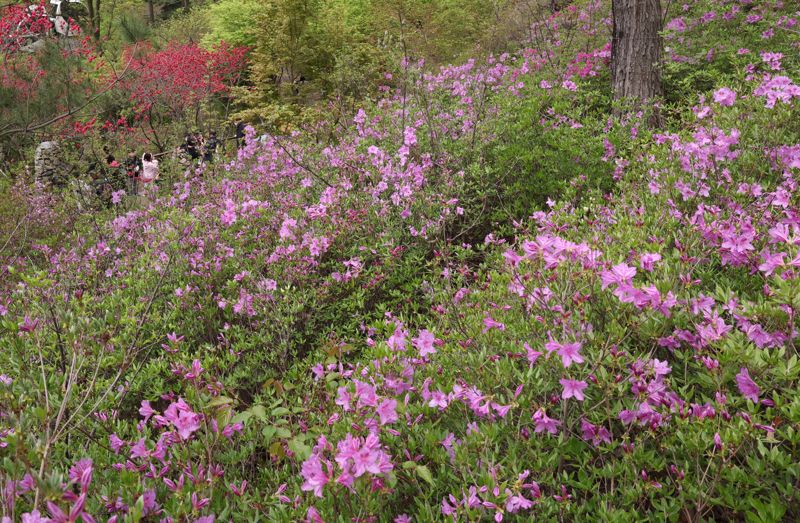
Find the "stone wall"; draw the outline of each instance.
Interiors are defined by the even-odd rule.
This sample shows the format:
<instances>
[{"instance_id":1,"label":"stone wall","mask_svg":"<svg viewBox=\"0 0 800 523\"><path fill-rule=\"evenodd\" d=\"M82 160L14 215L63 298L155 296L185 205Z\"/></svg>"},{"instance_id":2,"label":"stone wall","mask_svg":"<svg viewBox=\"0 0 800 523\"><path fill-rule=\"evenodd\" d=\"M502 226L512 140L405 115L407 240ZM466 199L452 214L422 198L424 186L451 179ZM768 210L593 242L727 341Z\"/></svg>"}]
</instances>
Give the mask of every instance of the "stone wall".
<instances>
[{"instance_id":1,"label":"stone wall","mask_svg":"<svg viewBox=\"0 0 800 523\"><path fill-rule=\"evenodd\" d=\"M61 148L58 142L52 141L46 141L39 144L35 150L34 161L34 175L36 180L48 185L62 186L66 184L65 165Z\"/></svg>"}]
</instances>

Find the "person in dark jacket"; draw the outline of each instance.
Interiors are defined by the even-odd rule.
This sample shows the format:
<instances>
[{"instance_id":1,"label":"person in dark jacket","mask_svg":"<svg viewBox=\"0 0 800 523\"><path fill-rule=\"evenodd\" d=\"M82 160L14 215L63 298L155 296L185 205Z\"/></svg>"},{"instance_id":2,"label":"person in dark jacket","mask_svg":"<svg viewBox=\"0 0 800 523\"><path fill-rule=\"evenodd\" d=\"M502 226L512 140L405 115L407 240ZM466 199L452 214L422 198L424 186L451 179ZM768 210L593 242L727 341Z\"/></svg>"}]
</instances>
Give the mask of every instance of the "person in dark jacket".
<instances>
[{"instance_id":1,"label":"person in dark jacket","mask_svg":"<svg viewBox=\"0 0 800 523\"><path fill-rule=\"evenodd\" d=\"M213 158L219 146L219 143L215 131L211 131L209 137L205 142L203 150L203 160L208 163L213 162Z\"/></svg>"},{"instance_id":2,"label":"person in dark jacket","mask_svg":"<svg viewBox=\"0 0 800 523\"><path fill-rule=\"evenodd\" d=\"M196 140L192 134L188 133L187 132L184 142L181 147L184 153L188 155L192 161L196 161L199 157L199 153Z\"/></svg>"},{"instance_id":3,"label":"person in dark jacket","mask_svg":"<svg viewBox=\"0 0 800 523\"><path fill-rule=\"evenodd\" d=\"M245 128L246 126L244 122L238 121L236 124L235 133L237 143L239 147L245 147Z\"/></svg>"},{"instance_id":4,"label":"person in dark jacket","mask_svg":"<svg viewBox=\"0 0 800 523\"><path fill-rule=\"evenodd\" d=\"M129 195L134 196L138 194L139 177L141 176L142 168L142 161L136 154L134 151L130 151L124 163L126 178L126 191Z\"/></svg>"},{"instance_id":5,"label":"person in dark jacket","mask_svg":"<svg viewBox=\"0 0 800 523\"><path fill-rule=\"evenodd\" d=\"M108 146L104 146L103 149L104 155L105 153L105 158L107 167L114 168L118 166L118 165L113 154L109 150Z\"/></svg>"}]
</instances>

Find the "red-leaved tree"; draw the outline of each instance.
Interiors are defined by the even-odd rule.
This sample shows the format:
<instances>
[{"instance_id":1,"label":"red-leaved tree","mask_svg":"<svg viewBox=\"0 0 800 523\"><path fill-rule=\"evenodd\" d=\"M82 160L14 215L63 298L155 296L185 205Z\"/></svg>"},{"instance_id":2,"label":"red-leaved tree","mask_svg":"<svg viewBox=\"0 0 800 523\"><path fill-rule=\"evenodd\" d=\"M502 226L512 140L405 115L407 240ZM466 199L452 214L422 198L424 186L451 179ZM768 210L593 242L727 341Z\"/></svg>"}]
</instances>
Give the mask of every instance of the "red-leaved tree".
<instances>
[{"instance_id":1,"label":"red-leaved tree","mask_svg":"<svg viewBox=\"0 0 800 523\"><path fill-rule=\"evenodd\" d=\"M54 26L48 16L44 1L34 5L8 5L0 13L0 53L5 54L18 51L22 47L45 34Z\"/></svg>"},{"instance_id":2,"label":"red-leaved tree","mask_svg":"<svg viewBox=\"0 0 800 523\"><path fill-rule=\"evenodd\" d=\"M245 68L246 48L229 46L224 43L208 50L193 44L173 44L159 50L131 50L125 61L130 60L130 73L121 86L127 93L134 110L134 117L149 140L161 150L166 145L160 129L169 123L199 122L203 103L218 100L225 100L232 87L238 83Z\"/></svg>"}]
</instances>

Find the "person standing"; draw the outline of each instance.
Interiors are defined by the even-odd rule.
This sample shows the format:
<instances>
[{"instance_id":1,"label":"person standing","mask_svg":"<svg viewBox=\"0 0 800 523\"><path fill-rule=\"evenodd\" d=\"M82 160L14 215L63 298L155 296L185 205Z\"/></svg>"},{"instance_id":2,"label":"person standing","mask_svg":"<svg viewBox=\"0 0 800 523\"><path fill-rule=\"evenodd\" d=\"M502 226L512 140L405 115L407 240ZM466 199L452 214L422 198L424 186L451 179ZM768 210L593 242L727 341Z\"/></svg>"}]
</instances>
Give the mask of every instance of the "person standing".
<instances>
[{"instance_id":1,"label":"person standing","mask_svg":"<svg viewBox=\"0 0 800 523\"><path fill-rule=\"evenodd\" d=\"M199 157L199 153L196 141L192 134L187 133L182 148L189 157L192 162L196 161Z\"/></svg>"},{"instance_id":2,"label":"person standing","mask_svg":"<svg viewBox=\"0 0 800 523\"><path fill-rule=\"evenodd\" d=\"M159 162L148 152L143 155L142 160L142 172L139 178L143 186L142 193L145 194L151 189L147 189L154 186L159 177Z\"/></svg>"},{"instance_id":3,"label":"person standing","mask_svg":"<svg viewBox=\"0 0 800 523\"><path fill-rule=\"evenodd\" d=\"M106 164L108 168L115 168L119 165L114 156L109 150L108 146L103 146L103 150L105 157Z\"/></svg>"},{"instance_id":4,"label":"person standing","mask_svg":"<svg viewBox=\"0 0 800 523\"><path fill-rule=\"evenodd\" d=\"M241 121L236 122L235 132L236 140L238 147L245 147L245 127L246 127L245 123Z\"/></svg>"},{"instance_id":5,"label":"person standing","mask_svg":"<svg viewBox=\"0 0 800 523\"><path fill-rule=\"evenodd\" d=\"M203 161L207 163L212 163L214 155L218 149L219 143L215 131L211 131L208 140L205 142L203 152Z\"/></svg>"},{"instance_id":6,"label":"person standing","mask_svg":"<svg viewBox=\"0 0 800 523\"><path fill-rule=\"evenodd\" d=\"M196 146L197 152L197 159L202 160L204 154L205 146L205 140L203 135L200 131L194 132L194 138Z\"/></svg>"},{"instance_id":7,"label":"person standing","mask_svg":"<svg viewBox=\"0 0 800 523\"><path fill-rule=\"evenodd\" d=\"M142 160L136 156L135 151L129 151L129 152L124 164L127 177L127 193L132 196L137 196L139 179L142 172Z\"/></svg>"}]
</instances>

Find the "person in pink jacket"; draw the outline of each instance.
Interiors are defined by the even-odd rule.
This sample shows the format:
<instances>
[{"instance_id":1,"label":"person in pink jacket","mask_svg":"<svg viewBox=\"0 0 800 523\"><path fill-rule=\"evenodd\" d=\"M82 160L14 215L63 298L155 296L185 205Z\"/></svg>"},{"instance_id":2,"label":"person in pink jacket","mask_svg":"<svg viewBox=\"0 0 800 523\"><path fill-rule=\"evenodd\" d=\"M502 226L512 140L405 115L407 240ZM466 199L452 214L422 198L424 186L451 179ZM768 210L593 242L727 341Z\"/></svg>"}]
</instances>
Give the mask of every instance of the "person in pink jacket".
<instances>
[{"instance_id":1,"label":"person in pink jacket","mask_svg":"<svg viewBox=\"0 0 800 523\"><path fill-rule=\"evenodd\" d=\"M155 181L159 178L159 162L149 153L145 153L142 158L142 172L140 176L141 182L146 185Z\"/></svg>"}]
</instances>

